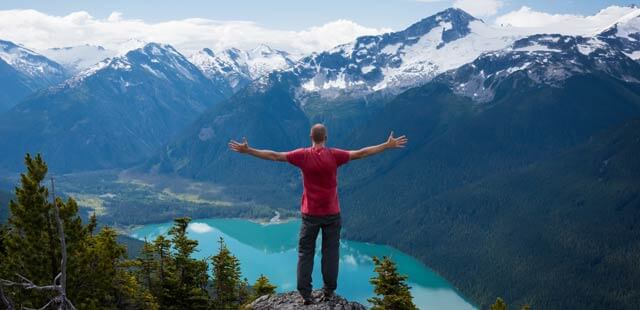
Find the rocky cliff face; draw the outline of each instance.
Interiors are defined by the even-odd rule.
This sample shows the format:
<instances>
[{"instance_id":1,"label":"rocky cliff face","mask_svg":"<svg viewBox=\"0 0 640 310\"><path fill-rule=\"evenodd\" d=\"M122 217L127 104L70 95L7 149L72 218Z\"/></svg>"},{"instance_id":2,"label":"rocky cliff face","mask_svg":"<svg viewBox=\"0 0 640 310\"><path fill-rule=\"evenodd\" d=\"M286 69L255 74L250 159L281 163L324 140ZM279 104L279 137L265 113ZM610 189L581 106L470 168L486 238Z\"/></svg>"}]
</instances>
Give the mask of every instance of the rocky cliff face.
<instances>
[{"instance_id":1,"label":"rocky cliff face","mask_svg":"<svg viewBox=\"0 0 640 310\"><path fill-rule=\"evenodd\" d=\"M273 309L286 310L307 309L312 310L365 310L366 308L362 305L356 302L350 302L343 298L336 295L328 300L322 300L322 295L321 291L314 291L312 295L314 299L314 304L305 306L302 302L300 295L296 292L290 292L274 295L266 295L259 298L249 305L249 309L258 310L269 310Z\"/></svg>"}]
</instances>

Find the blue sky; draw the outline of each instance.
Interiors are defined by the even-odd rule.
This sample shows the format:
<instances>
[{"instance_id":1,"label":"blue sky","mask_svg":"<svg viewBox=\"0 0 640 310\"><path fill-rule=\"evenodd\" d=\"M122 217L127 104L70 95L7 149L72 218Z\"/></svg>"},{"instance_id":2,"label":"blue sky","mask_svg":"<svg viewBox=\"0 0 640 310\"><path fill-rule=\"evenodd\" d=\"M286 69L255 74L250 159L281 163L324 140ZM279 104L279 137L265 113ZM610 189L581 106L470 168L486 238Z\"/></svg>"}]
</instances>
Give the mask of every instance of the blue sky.
<instances>
[{"instance_id":1,"label":"blue sky","mask_svg":"<svg viewBox=\"0 0 640 310\"><path fill-rule=\"evenodd\" d=\"M105 18L115 11L121 12L125 18L143 19L148 22L157 22L196 17L218 20L243 20L252 21L266 27L290 30L299 30L323 24L338 19L347 19L368 27L401 29L414 22L452 5L455 0L327 0L320 1L278 0L271 1L259 0L238 0L226 1L204 0L184 0L180 1L160 0L145 1L141 0L58 0L54 1L40 0L1 0L0 10L15 9L35 9L48 14L62 16L77 11L86 11L96 18ZM591 15L610 5L628 5L635 2L628 0L508 0L503 0L495 16L527 6L537 11L552 13ZM491 20L493 16L484 16L484 20Z\"/></svg>"},{"instance_id":2,"label":"blue sky","mask_svg":"<svg viewBox=\"0 0 640 310\"><path fill-rule=\"evenodd\" d=\"M206 0L73 0L0 0L0 39L12 41L41 52L49 48L83 45L99 45L115 51L127 50L142 42L154 42L172 44L184 53L192 53L205 47L217 50L232 47L248 49L264 44L299 55L326 50L352 41L359 36L380 34L399 30L448 7L458 7L484 20L486 24L499 27L506 25L548 33L557 31L572 35L594 35L593 31L601 31L626 14L640 14L640 9L630 9L631 0L539 0L535 1L513 0L332 0L312 1L290 0L267 1L231 0L222 1Z\"/></svg>"}]
</instances>

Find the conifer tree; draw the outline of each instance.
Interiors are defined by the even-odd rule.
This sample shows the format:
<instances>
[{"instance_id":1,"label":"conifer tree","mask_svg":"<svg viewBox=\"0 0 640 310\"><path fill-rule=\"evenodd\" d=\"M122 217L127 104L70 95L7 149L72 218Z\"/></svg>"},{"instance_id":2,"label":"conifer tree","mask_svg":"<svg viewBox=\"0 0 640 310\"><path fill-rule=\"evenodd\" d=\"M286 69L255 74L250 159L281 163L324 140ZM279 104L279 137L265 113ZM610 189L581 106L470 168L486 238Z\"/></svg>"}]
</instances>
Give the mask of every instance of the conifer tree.
<instances>
[{"instance_id":1,"label":"conifer tree","mask_svg":"<svg viewBox=\"0 0 640 310\"><path fill-rule=\"evenodd\" d=\"M416 310L418 309L412 300L413 298L410 292L410 288L406 283L407 275L399 275L395 263L385 256L382 260L376 257L372 257L375 264L374 271L378 274L369 280L374 286L374 291L377 296L368 299L372 304L372 310L384 310L388 309L405 310Z\"/></svg>"},{"instance_id":2,"label":"conifer tree","mask_svg":"<svg viewBox=\"0 0 640 310\"><path fill-rule=\"evenodd\" d=\"M196 250L198 242L187 237L187 228L191 220L187 218L178 218L168 233L168 236L160 235L151 243L145 240L141 253L135 262L138 278L146 286L157 301L161 309L206 309L210 307L211 299L207 291L209 278L207 272L208 266L206 260L198 260L191 257Z\"/></svg>"},{"instance_id":3,"label":"conifer tree","mask_svg":"<svg viewBox=\"0 0 640 310\"><path fill-rule=\"evenodd\" d=\"M173 265L175 269L175 273L177 285L177 290L175 293L182 297L181 300L184 300L185 305L192 309L205 309L209 307L209 297L207 293L206 288L208 281L207 269L208 267L206 261L193 259L192 256L199 242L188 238L187 233L187 227L191 220L190 218L179 218L174 220L174 226L170 229L169 233L174 250L173 259ZM173 303L180 306L180 300Z\"/></svg>"},{"instance_id":4,"label":"conifer tree","mask_svg":"<svg viewBox=\"0 0 640 310\"><path fill-rule=\"evenodd\" d=\"M66 296L79 308L88 309L97 308L115 309L122 302L142 308L154 308L152 303L147 303L144 299L145 292L137 281L130 281L131 275L128 270L121 265L124 259L125 248L116 242L116 232L106 227L96 236L92 235L98 223L93 215L85 226L78 214L78 206L71 197L64 201L58 197L48 201L49 192L43 184L48 170L46 164L39 154L33 159L28 153L25 158L27 172L22 174L20 186L16 188L16 198L10 202L10 214L4 242L6 252L0 261L0 278L17 283L23 283L27 280L37 285L51 285L64 264L66 268ZM54 292L50 290L27 290L20 287L12 286L3 288L3 292L14 304L17 308L30 307L40 308L52 299ZM67 252L66 260L61 264L62 248ZM66 246L61 246L62 231ZM60 220L62 230L57 229ZM17 274L24 277L16 280ZM119 281L127 277L129 281Z\"/></svg>"},{"instance_id":5,"label":"conifer tree","mask_svg":"<svg viewBox=\"0 0 640 310\"><path fill-rule=\"evenodd\" d=\"M215 296L213 303L215 309L237 309L241 303L240 298L241 274L239 260L234 256L231 253L224 242L222 236L219 241L219 253L212 258L213 264L213 288Z\"/></svg>"},{"instance_id":6,"label":"conifer tree","mask_svg":"<svg viewBox=\"0 0 640 310\"><path fill-rule=\"evenodd\" d=\"M261 274L259 278L256 281L253 286L253 299L255 299L264 295L268 295L275 294L277 286L274 285L270 283L269 279L265 276Z\"/></svg>"},{"instance_id":7,"label":"conifer tree","mask_svg":"<svg viewBox=\"0 0 640 310\"><path fill-rule=\"evenodd\" d=\"M165 278L170 278L168 275L168 268L167 268L170 264L171 260L170 249L171 245L170 240L166 239L163 235L159 235L154 241L153 245L158 256L158 264L157 262L158 270L158 278L161 284L165 283Z\"/></svg>"},{"instance_id":8,"label":"conifer tree","mask_svg":"<svg viewBox=\"0 0 640 310\"><path fill-rule=\"evenodd\" d=\"M144 244L138 257L136 266L138 267L137 274L141 281L150 291L154 290L157 279L156 278L156 272L158 269L158 264L154 246L149 242L145 239Z\"/></svg>"},{"instance_id":9,"label":"conifer tree","mask_svg":"<svg viewBox=\"0 0 640 310\"><path fill-rule=\"evenodd\" d=\"M505 310L507 309L507 305L506 304L502 298L498 297L493 305L490 306L490 310Z\"/></svg>"},{"instance_id":10,"label":"conifer tree","mask_svg":"<svg viewBox=\"0 0 640 310\"><path fill-rule=\"evenodd\" d=\"M8 255L3 261L0 277L10 280L21 281L15 274L19 274L29 279L34 283L51 283L59 271L59 244L57 240L57 233L52 218L52 205L48 200L49 193L46 187L42 184L46 176L48 169L43 159L38 155L33 159L28 153L25 158L26 173L21 174L20 186L15 188L15 199L10 201L9 207L10 213L5 244ZM31 290L5 289L7 293L17 305L28 307L40 307L50 299L50 294Z\"/></svg>"},{"instance_id":11,"label":"conifer tree","mask_svg":"<svg viewBox=\"0 0 640 310\"><path fill-rule=\"evenodd\" d=\"M250 286L247 278L244 278L240 283L239 289L238 292L238 303L240 304L244 304L248 303L251 298L252 298L250 290Z\"/></svg>"}]
</instances>

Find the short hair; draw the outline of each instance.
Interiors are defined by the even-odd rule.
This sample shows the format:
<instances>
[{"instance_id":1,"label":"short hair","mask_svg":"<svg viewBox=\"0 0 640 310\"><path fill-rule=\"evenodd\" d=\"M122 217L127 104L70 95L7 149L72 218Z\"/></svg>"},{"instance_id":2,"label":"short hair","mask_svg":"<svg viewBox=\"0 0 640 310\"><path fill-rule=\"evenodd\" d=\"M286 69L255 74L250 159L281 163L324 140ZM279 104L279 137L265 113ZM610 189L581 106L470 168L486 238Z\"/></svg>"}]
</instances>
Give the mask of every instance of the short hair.
<instances>
[{"instance_id":1,"label":"short hair","mask_svg":"<svg viewBox=\"0 0 640 310\"><path fill-rule=\"evenodd\" d=\"M312 140L316 143L320 143L325 141L327 137L327 131L325 126L321 124L316 124L312 126L311 131L311 136Z\"/></svg>"}]
</instances>

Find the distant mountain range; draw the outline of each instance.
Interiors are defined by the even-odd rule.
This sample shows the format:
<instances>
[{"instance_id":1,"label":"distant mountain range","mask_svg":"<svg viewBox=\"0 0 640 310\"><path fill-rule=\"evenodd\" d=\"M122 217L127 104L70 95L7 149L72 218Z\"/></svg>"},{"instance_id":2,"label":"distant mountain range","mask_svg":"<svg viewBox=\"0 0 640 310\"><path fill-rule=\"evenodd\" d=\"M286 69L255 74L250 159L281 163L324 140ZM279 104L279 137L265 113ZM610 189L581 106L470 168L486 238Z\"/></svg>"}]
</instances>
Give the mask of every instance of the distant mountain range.
<instances>
[{"instance_id":1,"label":"distant mountain range","mask_svg":"<svg viewBox=\"0 0 640 310\"><path fill-rule=\"evenodd\" d=\"M42 152L52 170L62 172L112 168L133 168L146 173L162 173L223 184L236 198L296 208L299 201L300 177L296 170L281 164L245 158L227 151L226 141L246 136L253 146L286 150L308 145L308 126L316 121L328 124L330 145L351 148L382 142L390 130L410 136L409 148L347 165L341 172L345 235L353 239L387 243L416 256L440 272L484 308L499 295L515 304L532 303L535 308L586 309L629 308L640 303L633 257L638 257L637 236L640 226L640 172L636 174L640 104L640 9L630 7L614 25L581 35L538 33L531 29L491 26L459 9L448 9L396 32L360 38L330 50L293 59L288 53L261 46L249 51L231 49L215 52L207 48L187 57L168 45L148 43L98 61L110 51L89 46L51 50L45 53L62 64L14 44L5 43L0 65L0 88L17 92L2 103L8 110L0 115L0 170L18 171L25 152Z\"/></svg>"},{"instance_id":2,"label":"distant mountain range","mask_svg":"<svg viewBox=\"0 0 640 310\"><path fill-rule=\"evenodd\" d=\"M123 44L123 49L134 48L123 54L97 46L88 45L49 49L44 53L61 63L10 42L2 41L3 52L0 56L0 79L7 82L0 85L4 91L0 97L2 110L8 110L22 100L20 104L2 115L0 144L8 150L0 161L7 170L19 169L24 151L44 152L53 168L63 171L125 167L150 157L159 147L168 142L209 106L231 96L254 79L262 75L291 65L293 61L285 52L274 50L263 44L249 51L230 49L216 55L208 48L187 58L171 46L132 40ZM69 153L78 156L78 160L70 160Z\"/></svg>"},{"instance_id":3,"label":"distant mountain range","mask_svg":"<svg viewBox=\"0 0 640 310\"><path fill-rule=\"evenodd\" d=\"M208 107L224 98L223 94L215 89L209 79L182 55L170 46L152 43L121 56L109 58L69 79L64 83L40 92L0 116L0 146L6 151L4 161L11 167L18 167L25 152L43 152L53 170L70 171L121 167L133 164L149 156L184 128Z\"/></svg>"}]
</instances>

